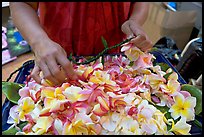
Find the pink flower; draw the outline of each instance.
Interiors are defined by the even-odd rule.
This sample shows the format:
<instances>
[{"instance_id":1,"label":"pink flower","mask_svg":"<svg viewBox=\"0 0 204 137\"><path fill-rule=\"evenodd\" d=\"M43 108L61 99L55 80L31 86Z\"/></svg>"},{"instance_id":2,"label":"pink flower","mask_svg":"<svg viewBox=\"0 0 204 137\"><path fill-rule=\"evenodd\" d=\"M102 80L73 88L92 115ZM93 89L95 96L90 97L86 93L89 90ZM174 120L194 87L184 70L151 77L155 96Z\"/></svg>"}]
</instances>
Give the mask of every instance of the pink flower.
<instances>
[{"instance_id":1,"label":"pink flower","mask_svg":"<svg viewBox=\"0 0 204 137\"><path fill-rule=\"evenodd\" d=\"M144 68L148 68L153 67L152 61L153 55L149 53L150 54L143 54L139 56L139 57L134 63L132 67L134 68L132 69Z\"/></svg>"},{"instance_id":2,"label":"pink flower","mask_svg":"<svg viewBox=\"0 0 204 137\"><path fill-rule=\"evenodd\" d=\"M90 85L83 85L86 87L80 92L79 93L83 95L88 95L88 97L87 102L90 103L95 102L97 97L100 96L105 96L105 94L103 90L104 90L104 87L99 85L100 84L94 84Z\"/></svg>"}]
</instances>

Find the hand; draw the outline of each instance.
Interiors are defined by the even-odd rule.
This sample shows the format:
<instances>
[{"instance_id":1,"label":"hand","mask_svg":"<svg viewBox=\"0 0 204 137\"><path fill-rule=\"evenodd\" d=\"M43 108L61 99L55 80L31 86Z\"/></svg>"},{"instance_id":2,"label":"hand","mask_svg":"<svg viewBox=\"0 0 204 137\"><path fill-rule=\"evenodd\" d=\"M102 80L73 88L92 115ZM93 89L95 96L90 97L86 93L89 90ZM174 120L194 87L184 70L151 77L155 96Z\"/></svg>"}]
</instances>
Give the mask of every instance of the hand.
<instances>
[{"instance_id":1,"label":"hand","mask_svg":"<svg viewBox=\"0 0 204 137\"><path fill-rule=\"evenodd\" d=\"M37 83L41 83L40 72L41 71L42 71L43 77L44 79L48 80L54 85L58 85L63 83L67 77L73 80L76 79L76 74L73 69L72 65L68 59L67 60L67 55L63 48L60 45L49 39L42 39L44 40L40 40L34 45L32 45L33 50L35 54L35 65L33 70L32 71L31 76Z\"/></svg>"},{"instance_id":2,"label":"hand","mask_svg":"<svg viewBox=\"0 0 204 137\"><path fill-rule=\"evenodd\" d=\"M122 27L121 25L121 29L126 35L127 33L127 37L134 36L135 36L137 37L133 39L129 42L131 43L135 43L133 44L135 45L143 51L147 51L147 50L152 48L153 45L151 41L147 35L143 30L141 26L135 21L130 19L123 23Z\"/></svg>"}]
</instances>

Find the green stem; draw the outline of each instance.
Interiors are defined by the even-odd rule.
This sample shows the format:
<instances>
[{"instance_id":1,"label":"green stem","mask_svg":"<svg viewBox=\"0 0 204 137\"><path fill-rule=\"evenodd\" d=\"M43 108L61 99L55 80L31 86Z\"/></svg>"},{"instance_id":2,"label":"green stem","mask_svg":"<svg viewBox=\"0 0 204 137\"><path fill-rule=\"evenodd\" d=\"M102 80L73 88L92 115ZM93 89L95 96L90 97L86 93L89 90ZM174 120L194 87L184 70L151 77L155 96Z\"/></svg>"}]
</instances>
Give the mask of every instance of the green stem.
<instances>
[{"instance_id":1,"label":"green stem","mask_svg":"<svg viewBox=\"0 0 204 137\"><path fill-rule=\"evenodd\" d=\"M75 64L79 65L83 64L82 65L91 63L91 62L95 61L102 56L109 50L114 49L112 48L116 48L128 42L132 39L135 37L133 37L128 39L127 39L120 43L108 48L105 48L104 50L94 57L90 58L90 59L83 62L77 62L72 58L72 54L70 54L69 59L71 61Z\"/></svg>"}]
</instances>

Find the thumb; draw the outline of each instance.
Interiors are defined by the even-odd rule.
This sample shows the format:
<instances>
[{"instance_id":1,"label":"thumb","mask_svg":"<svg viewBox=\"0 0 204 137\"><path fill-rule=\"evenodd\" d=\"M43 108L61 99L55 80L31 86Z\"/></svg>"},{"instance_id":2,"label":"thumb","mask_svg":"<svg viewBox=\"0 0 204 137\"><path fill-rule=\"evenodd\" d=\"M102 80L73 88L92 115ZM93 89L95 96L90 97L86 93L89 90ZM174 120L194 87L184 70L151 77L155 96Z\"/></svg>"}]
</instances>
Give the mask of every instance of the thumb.
<instances>
[{"instance_id":1,"label":"thumb","mask_svg":"<svg viewBox=\"0 0 204 137\"><path fill-rule=\"evenodd\" d=\"M130 28L130 24L127 22L125 22L121 27L122 32L126 34L127 36L127 38L133 37L134 35L131 29Z\"/></svg>"}]
</instances>

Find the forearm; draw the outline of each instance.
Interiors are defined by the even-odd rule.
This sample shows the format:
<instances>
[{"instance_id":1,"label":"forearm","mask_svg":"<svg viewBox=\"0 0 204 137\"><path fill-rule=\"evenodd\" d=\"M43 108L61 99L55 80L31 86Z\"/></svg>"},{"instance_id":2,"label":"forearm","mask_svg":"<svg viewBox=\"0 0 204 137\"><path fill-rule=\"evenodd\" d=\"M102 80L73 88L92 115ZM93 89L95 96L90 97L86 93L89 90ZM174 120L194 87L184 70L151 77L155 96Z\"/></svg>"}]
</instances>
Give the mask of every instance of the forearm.
<instances>
[{"instance_id":1,"label":"forearm","mask_svg":"<svg viewBox=\"0 0 204 137\"><path fill-rule=\"evenodd\" d=\"M132 14L131 14L129 19L132 20L133 20L138 23L138 24L142 26L146 20L148 16L149 8L149 3L147 2L135 2L133 6L133 9Z\"/></svg>"},{"instance_id":2,"label":"forearm","mask_svg":"<svg viewBox=\"0 0 204 137\"><path fill-rule=\"evenodd\" d=\"M45 32L42 28L40 24L39 19L35 10L29 5L23 2L10 2L10 6L11 16L14 23L17 28L24 38L29 44L32 48L36 48L33 46L38 44L36 43L38 42L42 39L48 38L47 34Z\"/></svg>"}]
</instances>

